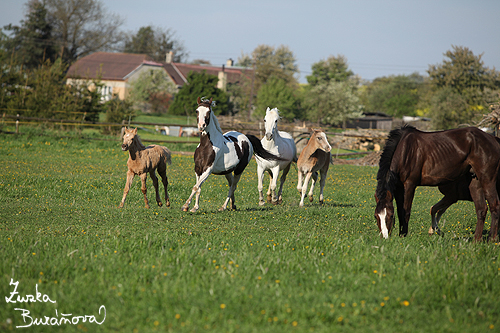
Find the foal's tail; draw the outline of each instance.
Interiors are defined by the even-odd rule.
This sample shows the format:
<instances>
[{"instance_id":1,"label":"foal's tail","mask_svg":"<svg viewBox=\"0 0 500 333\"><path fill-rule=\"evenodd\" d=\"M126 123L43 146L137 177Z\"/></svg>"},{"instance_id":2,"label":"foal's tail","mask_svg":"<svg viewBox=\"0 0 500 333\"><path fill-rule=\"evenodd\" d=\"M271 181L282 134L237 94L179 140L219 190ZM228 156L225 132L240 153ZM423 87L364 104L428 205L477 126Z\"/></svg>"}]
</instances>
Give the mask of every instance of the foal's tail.
<instances>
[{"instance_id":1,"label":"foal's tail","mask_svg":"<svg viewBox=\"0 0 500 333\"><path fill-rule=\"evenodd\" d=\"M166 160L166 162L169 166L170 165L172 164L171 157L171 153L169 149L165 147L162 147L164 151Z\"/></svg>"},{"instance_id":2,"label":"foal's tail","mask_svg":"<svg viewBox=\"0 0 500 333\"><path fill-rule=\"evenodd\" d=\"M280 157L273 154L268 151L263 147L261 142L256 136L248 134L246 134L249 140L253 147L254 153L255 154L260 157L267 160L282 161L286 161L286 159Z\"/></svg>"}]
</instances>

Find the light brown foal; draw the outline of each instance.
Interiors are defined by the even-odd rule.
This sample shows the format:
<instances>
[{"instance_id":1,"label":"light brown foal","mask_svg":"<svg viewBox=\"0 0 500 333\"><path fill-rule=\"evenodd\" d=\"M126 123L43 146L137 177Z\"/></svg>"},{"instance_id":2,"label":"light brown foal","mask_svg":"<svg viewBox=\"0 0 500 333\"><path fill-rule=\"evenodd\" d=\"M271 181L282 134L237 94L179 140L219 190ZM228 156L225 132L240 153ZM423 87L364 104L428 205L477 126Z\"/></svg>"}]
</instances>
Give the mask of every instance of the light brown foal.
<instances>
[{"instance_id":1,"label":"light brown foal","mask_svg":"<svg viewBox=\"0 0 500 333\"><path fill-rule=\"evenodd\" d=\"M165 192L166 207L170 206L169 196L167 191L168 183L166 172L166 166L171 164L171 152L165 147L157 145L144 146L137 134L137 128L133 129L126 129L123 138L122 151L129 151L129 158L127 162L128 167L126 185L125 185L123 197L119 206L121 208L123 207L128 193L130 189L134 176L137 175L141 178L142 184L141 190L144 195L145 208L150 208L147 197L147 191L146 182L148 173L149 173L156 191L156 199L158 206L163 206L159 194L158 179L155 173L156 169L162 180Z\"/></svg>"}]
</instances>

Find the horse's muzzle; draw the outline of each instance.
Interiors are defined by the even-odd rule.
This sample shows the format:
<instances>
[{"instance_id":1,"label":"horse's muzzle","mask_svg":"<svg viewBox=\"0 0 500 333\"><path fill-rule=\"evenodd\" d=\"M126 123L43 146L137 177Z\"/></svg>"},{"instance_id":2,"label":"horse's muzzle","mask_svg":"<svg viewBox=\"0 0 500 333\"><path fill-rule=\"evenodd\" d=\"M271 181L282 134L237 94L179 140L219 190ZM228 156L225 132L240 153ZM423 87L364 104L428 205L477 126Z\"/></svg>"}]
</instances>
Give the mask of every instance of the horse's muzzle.
<instances>
[{"instance_id":1,"label":"horse's muzzle","mask_svg":"<svg viewBox=\"0 0 500 333\"><path fill-rule=\"evenodd\" d=\"M271 133L266 133L266 135L265 135L267 140L269 141L273 139L273 134Z\"/></svg>"},{"instance_id":2,"label":"horse's muzzle","mask_svg":"<svg viewBox=\"0 0 500 333\"><path fill-rule=\"evenodd\" d=\"M128 149L128 145L124 144L122 144L121 149L122 147L122 151L127 151Z\"/></svg>"}]
</instances>

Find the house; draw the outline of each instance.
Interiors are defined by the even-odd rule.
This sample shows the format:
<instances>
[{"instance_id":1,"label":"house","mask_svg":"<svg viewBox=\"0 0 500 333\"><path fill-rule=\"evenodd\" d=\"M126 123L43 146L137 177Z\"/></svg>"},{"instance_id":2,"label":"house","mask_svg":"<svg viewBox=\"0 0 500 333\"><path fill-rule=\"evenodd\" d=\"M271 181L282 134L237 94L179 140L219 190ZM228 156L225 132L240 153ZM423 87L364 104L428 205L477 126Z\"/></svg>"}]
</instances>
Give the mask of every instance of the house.
<instances>
[{"instance_id":1,"label":"house","mask_svg":"<svg viewBox=\"0 0 500 333\"><path fill-rule=\"evenodd\" d=\"M155 62L148 56L144 54L110 53L106 52L96 52L77 60L69 69L67 75L67 84L81 83L83 81L99 79L103 85L102 92L102 99L106 101L112 98L113 95L117 95L121 99L125 99L131 84L143 71L149 71L164 70L162 63Z\"/></svg>"},{"instance_id":2,"label":"house","mask_svg":"<svg viewBox=\"0 0 500 333\"><path fill-rule=\"evenodd\" d=\"M201 72L205 71L209 74L216 75L219 79L217 87L225 91L228 84L236 84L241 81L243 76L251 78L252 68L237 67L233 66L233 62L230 58L226 64L220 67L208 65L198 65L178 63L171 61L173 57L173 53L166 54L166 62L155 62L148 56L144 54L113 53L107 52L97 52L77 60L69 69L67 75L67 84L72 84L84 81L99 79L103 83L102 94L104 101L111 99L113 95L117 95L121 99L125 99L130 88L130 84L139 77L142 72L160 70L165 71L172 82L180 89L187 81L187 77L190 71Z\"/></svg>"}]
</instances>

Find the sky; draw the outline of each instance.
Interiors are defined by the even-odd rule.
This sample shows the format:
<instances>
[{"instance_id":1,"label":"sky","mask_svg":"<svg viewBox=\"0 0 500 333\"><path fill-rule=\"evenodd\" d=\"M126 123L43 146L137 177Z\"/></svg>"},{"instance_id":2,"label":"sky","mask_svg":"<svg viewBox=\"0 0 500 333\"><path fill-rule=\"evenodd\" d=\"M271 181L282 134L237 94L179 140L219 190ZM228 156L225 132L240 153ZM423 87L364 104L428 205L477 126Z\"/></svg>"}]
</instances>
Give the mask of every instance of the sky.
<instances>
[{"instance_id":1,"label":"sky","mask_svg":"<svg viewBox=\"0 0 500 333\"><path fill-rule=\"evenodd\" d=\"M174 37L182 42L189 56L187 60L204 59L217 66L224 64L230 58L236 61L243 54L250 54L260 44L277 47L285 44L293 53L300 71L299 81L305 83L314 63L332 56L343 55L347 60L350 69L364 80L393 75L408 75L415 72L425 76L430 65L438 65L447 59L444 54L455 46L467 47L477 56L481 54L485 67L500 69L500 1L496 0L333 0L253 0L249 1L231 0L196 1L192 0L101 0L108 12L117 14L124 19L123 30L135 32L142 26L152 25L174 31ZM24 17L26 0L0 0L0 28L10 23L17 25Z\"/></svg>"}]
</instances>

